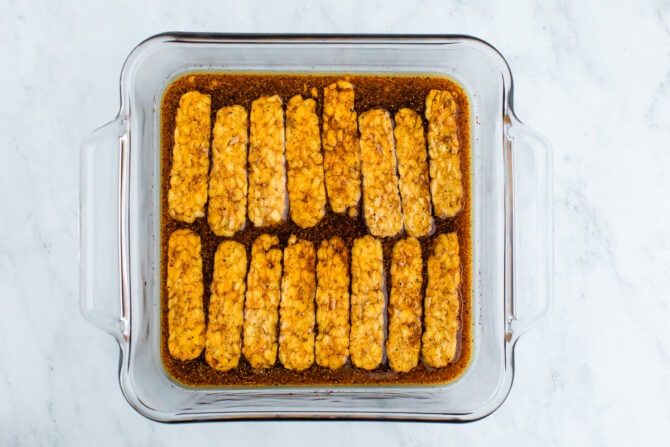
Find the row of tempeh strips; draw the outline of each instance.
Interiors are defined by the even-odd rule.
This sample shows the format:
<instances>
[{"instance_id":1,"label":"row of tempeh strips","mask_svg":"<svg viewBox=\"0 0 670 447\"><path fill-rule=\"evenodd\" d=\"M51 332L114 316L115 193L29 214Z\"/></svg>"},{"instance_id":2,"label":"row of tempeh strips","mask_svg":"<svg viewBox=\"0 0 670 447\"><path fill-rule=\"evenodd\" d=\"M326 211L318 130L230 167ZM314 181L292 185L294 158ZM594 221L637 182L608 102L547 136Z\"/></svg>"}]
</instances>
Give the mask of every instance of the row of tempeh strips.
<instances>
[{"instance_id":1,"label":"row of tempeh strips","mask_svg":"<svg viewBox=\"0 0 670 447\"><path fill-rule=\"evenodd\" d=\"M385 286L381 240L368 235L354 240L349 260L349 252L343 240L337 237L322 241L317 252L311 242L291 236L282 254L277 237L265 234L258 237L252 246L248 273L246 248L238 242L226 240L216 250L207 325L204 314L202 268L199 236L186 228L172 232L168 247L168 348L172 356L181 360L196 359L205 348L205 359L215 370L226 371L236 368L242 354L253 368L270 368L279 360L286 369L304 370L314 363L335 370L350 361L356 367L372 371L384 361L385 317ZM433 242L433 251L427 260L427 285L422 298L423 259L420 243L412 237L398 241L393 248L391 264L391 283L388 307L388 335L385 346L390 368L400 372L409 371L418 364L420 352L424 363L432 367L444 367L454 359L460 322L458 289L460 281L458 240L455 233L437 235Z\"/></svg>"},{"instance_id":2,"label":"row of tempeh strips","mask_svg":"<svg viewBox=\"0 0 670 447\"><path fill-rule=\"evenodd\" d=\"M427 152L422 119L416 112L403 107L395 116L395 129L389 113L382 109L368 110L357 117L354 107L354 89L352 83L340 81L325 88L321 133L315 100L295 96L287 103L285 124L282 100L279 96L264 96L252 102L250 118L245 109L238 105L224 107L218 110L213 128L211 172L209 158L211 97L196 91L187 92L181 98L177 112L168 202L171 218L189 223L205 215L205 206L209 199L207 218L210 228L216 235L230 237L244 228L247 216L256 227L271 226L284 221L289 211L291 219L303 229L316 225L325 215L326 192L333 212L356 214L362 187L364 216L371 234L380 237L396 236L405 228L409 236L420 237L428 235L433 229L432 212L439 218L454 216L461 207L462 193L456 101L449 91L432 90L426 98L426 117L428 121Z\"/></svg>"}]
</instances>

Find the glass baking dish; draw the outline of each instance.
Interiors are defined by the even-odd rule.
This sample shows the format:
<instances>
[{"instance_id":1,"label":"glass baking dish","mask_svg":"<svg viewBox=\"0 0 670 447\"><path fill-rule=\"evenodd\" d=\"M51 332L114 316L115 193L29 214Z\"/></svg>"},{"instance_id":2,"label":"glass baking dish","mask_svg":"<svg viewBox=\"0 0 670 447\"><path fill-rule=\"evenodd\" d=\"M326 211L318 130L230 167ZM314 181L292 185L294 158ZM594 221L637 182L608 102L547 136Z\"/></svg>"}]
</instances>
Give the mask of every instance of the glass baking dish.
<instances>
[{"instance_id":1,"label":"glass baking dish","mask_svg":"<svg viewBox=\"0 0 670 447\"><path fill-rule=\"evenodd\" d=\"M501 405L511 389L514 373L514 347L521 334L550 311L552 299L552 211L551 150L545 139L521 123L512 110L513 83L509 67L499 52L487 43L469 36L266 36L211 34L162 34L147 39L131 52L121 72L121 107L117 118L87 136L82 146L80 205L80 287L82 312L87 320L114 336L120 347L119 378L123 395L136 410L148 418L164 422L267 418L376 419L443 421L472 421L488 415ZM324 73L425 74L446 76L458 82L468 94L471 108L472 256L472 314L473 352L469 368L456 380L441 386L315 386L211 388L188 388L168 377L160 358L160 107L163 91L180 73L201 71Z\"/></svg>"}]
</instances>

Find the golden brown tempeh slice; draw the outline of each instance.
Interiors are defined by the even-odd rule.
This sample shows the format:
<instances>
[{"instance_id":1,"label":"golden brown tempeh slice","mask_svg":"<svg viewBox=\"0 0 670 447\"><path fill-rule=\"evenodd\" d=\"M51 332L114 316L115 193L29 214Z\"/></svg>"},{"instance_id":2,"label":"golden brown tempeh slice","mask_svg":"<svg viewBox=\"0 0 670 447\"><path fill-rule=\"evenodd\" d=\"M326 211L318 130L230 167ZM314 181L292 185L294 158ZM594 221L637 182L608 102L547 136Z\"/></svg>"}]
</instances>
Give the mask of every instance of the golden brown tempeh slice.
<instances>
[{"instance_id":1,"label":"golden brown tempeh slice","mask_svg":"<svg viewBox=\"0 0 670 447\"><path fill-rule=\"evenodd\" d=\"M280 284L282 268L281 264L282 252L278 247L279 239L275 236L264 234L256 239L252 245L251 260L248 274L244 316L243 335L243 354L253 368L269 368L275 364L277 352L277 334L278 306L280 298Z\"/></svg>"},{"instance_id":2,"label":"golden brown tempeh slice","mask_svg":"<svg viewBox=\"0 0 670 447\"><path fill-rule=\"evenodd\" d=\"M213 131L212 154L212 167L209 179L209 198L207 218L210 229L218 236L232 237L236 232L242 230L245 225L247 206L247 178L246 167L248 136L248 116L246 110L241 106L235 105L221 108L217 113Z\"/></svg>"},{"instance_id":3,"label":"golden brown tempeh slice","mask_svg":"<svg viewBox=\"0 0 670 447\"><path fill-rule=\"evenodd\" d=\"M356 114L354 107L354 88L351 83L344 81L339 81L324 88L323 125L322 141L324 152L324 161L325 179L329 202L333 211L337 213L343 213L347 211L355 217L360 196L360 161Z\"/></svg>"},{"instance_id":4,"label":"golden brown tempeh slice","mask_svg":"<svg viewBox=\"0 0 670 447\"><path fill-rule=\"evenodd\" d=\"M184 94L180 99L176 119L172 157L172 165L170 173L170 188L168 192L168 210L171 217L176 220L191 223L196 219L205 215L205 205L207 201L207 185L209 166L210 122L211 99L210 95L202 94L196 91L191 91Z\"/></svg>"},{"instance_id":5,"label":"golden brown tempeh slice","mask_svg":"<svg viewBox=\"0 0 670 447\"><path fill-rule=\"evenodd\" d=\"M347 362L349 355L349 307L350 303L349 288L350 279L349 272L348 251L344 242L341 238L336 236L328 240L322 241L318 251L316 303L316 320L318 327L318 332L315 345L316 364L334 370L339 368Z\"/></svg>"},{"instance_id":6,"label":"golden brown tempeh slice","mask_svg":"<svg viewBox=\"0 0 670 447\"><path fill-rule=\"evenodd\" d=\"M292 370L304 370L314 363L314 327L315 323L314 306L314 301L316 285L315 274L315 249L311 242L297 239L293 234L288 240L288 244L284 251L284 271L282 279L280 309L279 350L279 359L285 368Z\"/></svg>"},{"instance_id":7,"label":"golden brown tempeh slice","mask_svg":"<svg viewBox=\"0 0 670 447\"><path fill-rule=\"evenodd\" d=\"M421 346L422 284L423 265L420 242L416 239L411 237L397 242L393 250L391 268L391 288L388 312L389 318L386 348L390 367L396 371L401 372L408 372L417 365Z\"/></svg>"},{"instance_id":8,"label":"golden brown tempeh slice","mask_svg":"<svg viewBox=\"0 0 670 447\"><path fill-rule=\"evenodd\" d=\"M429 257L427 267L427 285L425 293L424 310L424 332L422 338L422 357L424 362L431 367L443 367L450 363L454 358L458 341L457 338L460 322L459 310L460 306L458 289L460 282L459 257L459 246L456 233L438 235L433 242L433 254Z\"/></svg>"},{"instance_id":9,"label":"golden brown tempeh slice","mask_svg":"<svg viewBox=\"0 0 670 447\"><path fill-rule=\"evenodd\" d=\"M395 127L394 132L398 164L400 195L401 193L404 225L409 236L420 237L426 236L432 231L433 227L426 146L422 121L420 116L411 109L403 108L395 116Z\"/></svg>"},{"instance_id":10,"label":"golden brown tempeh slice","mask_svg":"<svg viewBox=\"0 0 670 447\"><path fill-rule=\"evenodd\" d=\"M368 235L354 241L352 249L351 272L352 285L351 302L351 317L350 354L353 365L361 369L372 370L379 366L383 357L384 331L384 306L385 302L384 291L383 259L382 248L380 240Z\"/></svg>"},{"instance_id":11,"label":"golden brown tempeh slice","mask_svg":"<svg viewBox=\"0 0 670 447\"><path fill-rule=\"evenodd\" d=\"M281 98L276 95L270 97L264 96L252 102L250 121L250 141L248 159L249 170L248 203L248 216L255 226L260 227L277 224L285 220L288 204L286 186L286 172L284 154L284 115Z\"/></svg>"},{"instance_id":12,"label":"golden brown tempeh slice","mask_svg":"<svg viewBox=\"0 0 670 447\"><path fill-rule=\"evenodd\" d=\"M189 360L197 358L201 353L205 345L205 317L203 305L203 294L204 290L202 272L201 244L199 236L187 229L173 231L168 242L167 288L168 294L168 348L171 355L175 358L181 360Z\"/></svg>"},{"instance_id":13,"label":"golden brown tempeh slice","mask_svg":"<svg viewBox=\"0 0 670 447\"><path fill-rule=\"evenodd\" d=\"M403 227L403 222L396 170L396 158L391 118L387 111L380 109L374 109L360 115L359 120L361 159L361 166L363 177L363 205L366 222L371 234L380 237L390 237L399 233Z\"/></svg>"},{"instance_id":14,"label":"golden brown tempeh slice","mask_svg":"<svg viewBox=\"0 0 670 447\"><path fill-rule=\"evenodd\" d=\"M288 178L287 182L290 206L291 219L302 228L314 227L325 215L326 194L324 181L323 160L320 148L321 144L318 119L316 112L316 103L314 99L304 99L299 94L289 100L286 112L286 156L288 167Z\"/></svg>"},{"instance_id":15,"label":"golden brown tempeh slice","mask_svg":"<svg viewBox=\"0 0 670 447\"><path fill-rule=\"evenodd\" d=\"M458 111L456 102L451 93L447 91L431 90L426 99L426 108L425 115L428 120L428 143L430 159L430 172L431 182L430 186L435 216L441 218L454 216L461 208L461 202L463 194L459 156L460 144L457 133L457 126L456 115Z\"/></svg>"},{"instance_id":16,"label":"golden brown tempeh slice","mask_svg":"<svg viewBox=\"0 0 670 447\"><path fill-rule=\"evenodd\" d=\"M241 243L233 241L223 241L219 245L215 254L213 278L212 282L207 325L205 358L208 364L219 371L227 371L238 366L239 359L241 354L244 296L246 288L245 281L247 266L247 256L245 247Z\"/></svg>"}]
</instances>

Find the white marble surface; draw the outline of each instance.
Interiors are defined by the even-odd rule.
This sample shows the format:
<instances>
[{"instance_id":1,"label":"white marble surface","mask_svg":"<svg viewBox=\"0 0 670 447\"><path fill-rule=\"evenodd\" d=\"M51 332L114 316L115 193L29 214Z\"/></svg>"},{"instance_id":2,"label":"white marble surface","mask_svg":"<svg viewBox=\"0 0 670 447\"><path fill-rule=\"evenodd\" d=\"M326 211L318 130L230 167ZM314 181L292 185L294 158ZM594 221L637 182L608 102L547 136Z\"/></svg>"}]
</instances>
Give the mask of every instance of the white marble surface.
<instances>
[{"instance_id":1,"label":"white marble surface","mask_svg":"<svg viewBox=\"0 0 670 447\"><path fill-rule=\"evenodd\" d=\"M193 445L200 441L230 445L429 445L668 445L670 441L670 206L668 201L670 158L670 4L666 1L562 1L556 6L533 1L407 2L342 0L330 3L302 0L283 7L254 1L162 2L3 1L0 15L0 204L0 445ZM171 30L246 32L327 32L460 33L476 35L494 44L508 59L515 77L517 113L522 120L548 137L554 146L556 254L554 311L551 318L523 337L517 347L517 377L510 397L497 412L482 421L464 425L342 422L277 422L162 425L142 418L123 400L117 381L118 348L112 338L85 322L78 311L77 229L79 143L88 132L114 117L119 106L118 78L123 61L133 46L151 34Z\"/></svg>"}]
</instances>

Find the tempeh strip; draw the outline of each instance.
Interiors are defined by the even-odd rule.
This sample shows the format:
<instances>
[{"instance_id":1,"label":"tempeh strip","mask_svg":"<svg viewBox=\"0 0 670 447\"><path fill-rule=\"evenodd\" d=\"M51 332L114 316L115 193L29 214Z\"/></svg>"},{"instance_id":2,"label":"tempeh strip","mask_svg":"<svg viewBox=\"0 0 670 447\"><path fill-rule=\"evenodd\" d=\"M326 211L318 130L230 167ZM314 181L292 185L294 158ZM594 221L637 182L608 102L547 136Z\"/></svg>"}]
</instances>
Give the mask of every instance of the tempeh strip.
<instances>
[{"instance_id":1,"label":"tempeh strip","mask_svg":"<svg viewBox=\"0 0 670 447\"><path fill-rule=\"evenodd\" d=\"M170 175L170 188L168 192L168 210L171 217L176 220L192 224L196 218L205 216L205 205L207 201L207 188L209 165L210 130L211 120L210 116L211 104L211 96L194 91L190 91L181 96L177 112Z\"/></svg>"},{"instance_id":2,"label":"tempeh strip","mask_svg":"<svg viewBox=\"0 0 670 447\"><path fill-rule=\"evenodd\" d=\"M210 229L218 236L232 237L236 232L242 230L245 226L247 206L247 176L246 169L248 134L248 114L242 106L236 105L221 108L217 113L213 131L212 154L212 167L209 179L209 197L207 218Z\"/></svg>"},{"instance_id":3,"label":"tempeh strip","mask_svg":"<svg viewBox=\"0 0 670 447\"><path fill-rule=\"evenodd\" d=\"M423 265L421 247L417 239L411 237L397 242L393 249L391 267L391 287L388 310L388 336L386 347L390 367L394 370L400 372L408 372L417 365L421 346L422 284Z\"/></svg>"},{"instance_id":4,"label":"tempeh strip","mask_svg":"<svg viewBox=\"0 0 670 447\"><path fill-rule=\"evenodd\" d=\"M344 81L339 81L324 88L323 123L322 141L324 152L324 162L325 180L329 202L333 211L337 213L347 212L354 217L357 213L357 208L360 197L360 160L356 113L354 109L354 88L351 83Z\"/></svg>"},{"instance_id":5,"label":"tempeh strip","mask_svg":"<svg viewBox=\"0 0 670 447\"><path fill-rule=\"evenodd\" d=\"M371 234L380 237L391 237L399 233L403 227L403 221L396 169L396 158L391 118L389 113L382 109L374 109L360 115L359 120L361 159L361 166L363 177L363 204L365 219Z\"/></svg>"},{"instance_id":6,"label":"tempeh strip","mask_svg":"<svg viewBox=\"0 0 670 447\"><path fill-rule=\"evenodd\" d=\"M421 117L411 109L403 108L395 116L395 127L394 132L398 164L400 193L402 200L402 207L405 230L409 236L420 237L428 235L433 230L433 223L430 192L426 145Z\"/></svg>"},{"instance_id":7,"label":"tempeh strip","mask_svg":"<svg viewBox=\"0 0 670 447\"><path fill-rule=\"evenodd\" d=\"M433 242L433 253L427 261L427 284L424 303L424 332L422 338L422 358L427 365L433 367L443 367L447 365L454 359L458 342L457 338L460 322L459 310L460 306L459 295L460 274L459 265L459 247L456 233L438 235Z\"/></svg>"},{"instance_id":8,"label":"tempeh strip","mask_svg":"<svg viewBox=\"0 0 670 447\"><path fill-rule=\"evenodd\" d=\"M350 303L349 286L350 282L349 271L348 250L342 238L335 236L328 240L322 241L318 251L316 303L316 319L318 330L315 345L316 364L334 370L340 368L347 362L349 355L349 337L350 333L349 318L349 307Z\"/></svg>"},{"instance_id":9,"label":"tempeh strip","mask_svg":"<svg viewBox=\"0 0 670 447\"><path fill-rule=\"evenodd\" d=\"M198 357L205 346L205 317L203 303L203 287L201 247L200 237L188 229L181 229L173 232L170 236L168 243L167 287L168 295L168 348L171 355L178 360L190 360Z\"/></svg>"},{"instance_id":10,"label":"tempeh strip","mask_svg":"<svg viewBox=\"0 0 670 447\"><path fill-rule=\"evenodd\" d=\"M277 95L269 97L264 96L252 102L250 121L250 141L248 159L249 170L248 203L248 217L258 227L275 225L285 220L287 212L286 170L284 155L284 115L281 98Z\"/></svg>"},{"instance_id":11,"label":"tempeh strip","mask_svg":"<svg viewBox=\"0 0 670 447\"><path fill-rule=\"evenodd\" d=\"M277 353L277 334L278 306L280 298L280 285L282 269L281 263L282 252L278 245L279 241L277 237L262 233L253 243L251 253L251 260L247 280L247 287L245 304L243 332L243 354L253 368L269 368L275 364Z\"/></svg>"},{"instance_id":12,"label":"tempeh strip","mask_svg":"<svg viewBox=\"0 0 670 447\"><path fill-rule=\"evenodd\" d=\"M288 167L288 176L287 183L289 198L291 219L302 228L314 227L325 215L326 194L324 181L323 158L320 148L321 144L318 119L316 112L316 103L314 99L304 99L299 94L289 100L286 112L286 156Z\"/></svg>"},{"instance_id":13,"label":"tempeh strip","mask_svg":"<svg viewBox=\"0 0 670 447\"><path fill-rule=\"evenodd\" d=\"M297 239L293 234L289 239L287 246L284 250L284 270L281 289L279 342L279 359L283 366L290 370L303 370L311 366L314 361L314 328L315 324L314 301L316 285L315 274L315 249L311 242Z\"/></svg>"},{"instance_id":14,"label":"tempeh strip","mask_svg":"<svg viewBox=\"0 0 670 447\"><path fill-rule=\"evenodd\" d=\"M426 108L425 115L428 120L428 143L430 159L430 173L431 181L430 186L435 216L439 218L453 217L461 208L461 203L463 194L459 156L460 144L457 133L457 104L451 93L447 91L431 90L426 99Z\"/></svg>"},{"instance_id":15,"label":"tempeh strip","mask_svg":"<svg viewBox=\"0 0 670 447\"><path fill-rule=\"evenodd\" d=\"M245 247L241 243L233 241L223 241L219 245L215 254L213 278L211 288L211 293L208 311L208 321L206 335L206 341L205 358L208 364L219 371L227 371L238 366L239 359L241 354L244 296L246 287L245 282L247 267L247 256Z\"/></svg>"},{"instance_id":16,"label":"tempeh strip","mask_svg":"<svg viewBox=\"0 0 670 447\"><path fill-rule=\"evenodd\" d=\"M383 357L384 331L384 307L385 303L382 247L379 239L367 235L354 241L351 256L351 277L352 281L351 308L350 354L353 365L361 369L372 370L379 366Z\"/></svg>"}]
</instances>

